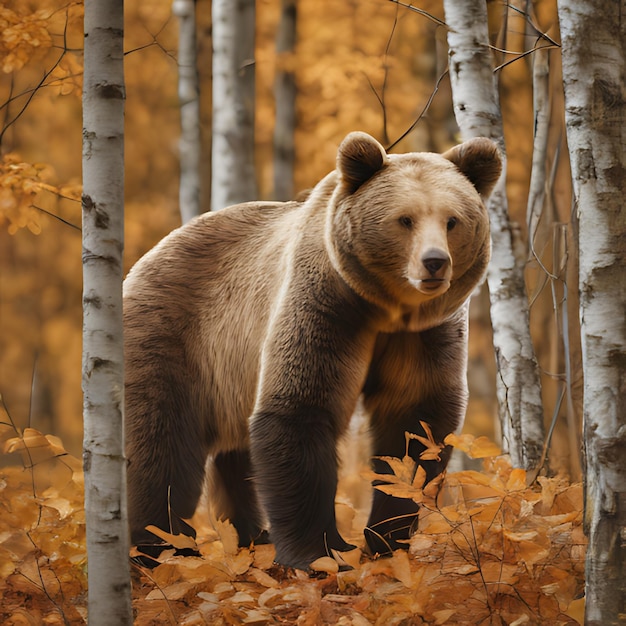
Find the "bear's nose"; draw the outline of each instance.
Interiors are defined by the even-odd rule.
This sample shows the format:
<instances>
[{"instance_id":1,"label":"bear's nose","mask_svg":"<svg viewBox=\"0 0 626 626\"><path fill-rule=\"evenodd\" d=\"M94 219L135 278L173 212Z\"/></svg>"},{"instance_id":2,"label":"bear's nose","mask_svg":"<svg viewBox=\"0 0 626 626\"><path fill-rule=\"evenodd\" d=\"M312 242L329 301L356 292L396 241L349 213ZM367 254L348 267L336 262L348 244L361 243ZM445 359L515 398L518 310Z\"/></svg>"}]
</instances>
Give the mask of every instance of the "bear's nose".
<instances>
[{"instance_id":1,"label":"bear's nose","mask_svg":"<svg viewBox=\"0 0 626 626\"><path fill-rule=\"evenodd\" d=\"M422 263L431 276L433 277L450 263L450 258L448 254L442 250L432 249L426 252L422 259Z\"/></svg>"}]
</instances>

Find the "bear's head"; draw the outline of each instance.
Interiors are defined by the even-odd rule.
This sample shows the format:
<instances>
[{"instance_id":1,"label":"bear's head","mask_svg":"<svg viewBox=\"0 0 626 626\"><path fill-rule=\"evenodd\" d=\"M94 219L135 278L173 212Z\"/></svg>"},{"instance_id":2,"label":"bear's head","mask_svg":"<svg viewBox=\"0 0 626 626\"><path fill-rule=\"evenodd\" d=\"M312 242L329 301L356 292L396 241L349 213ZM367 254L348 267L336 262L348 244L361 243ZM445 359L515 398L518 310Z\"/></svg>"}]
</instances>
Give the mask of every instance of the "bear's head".
<instances>
[{"instance_id":1,"label":"bear's head","mask_svg":"<svg viewBox=\"0 0 626 626\"><path fill-rule=\"evenodd\" d=\"M330 203L326 227L326 242L333 266L350 286L368 300L401 314L421 309L437 318L450 314L464 302L484 274L490 255L489 219L483 200L489 195L501 173L501 161L496 143L484 138L472 139L442 154L422 153L388 155L375 139L363 132L353 132L345 138L338 150L336 186Z\"/></svg>"}]
</instances>

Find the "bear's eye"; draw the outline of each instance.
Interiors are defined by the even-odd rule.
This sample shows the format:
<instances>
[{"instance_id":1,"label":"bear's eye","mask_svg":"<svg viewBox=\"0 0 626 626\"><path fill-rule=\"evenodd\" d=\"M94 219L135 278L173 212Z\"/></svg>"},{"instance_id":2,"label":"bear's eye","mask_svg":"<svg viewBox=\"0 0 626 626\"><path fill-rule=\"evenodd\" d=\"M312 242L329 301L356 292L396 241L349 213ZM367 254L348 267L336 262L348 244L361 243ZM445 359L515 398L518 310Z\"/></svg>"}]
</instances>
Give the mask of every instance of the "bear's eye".
<instances>
[{"instance_id":1,"label":"bear's eye","mask_svg":"<svg viewBox=\"0 0 626 626\"><path fill-rule=\"evenodd\" d=\"M408 229L412 228L413 224L413 219L409 216L402 216L398 220L401 225L402 226Z\"/></svg>"},{"instance_id":2,"label":"bear's eye","mask_svg":"<svg viewBox=\"0 0 626 626\"><path fill-rule=\"evenodd\" d=\"M447 224L447 230L450 231L456 226L457 222L458 221L456 217L452 217L448 219Z\"/></svg>"}]
</instances>

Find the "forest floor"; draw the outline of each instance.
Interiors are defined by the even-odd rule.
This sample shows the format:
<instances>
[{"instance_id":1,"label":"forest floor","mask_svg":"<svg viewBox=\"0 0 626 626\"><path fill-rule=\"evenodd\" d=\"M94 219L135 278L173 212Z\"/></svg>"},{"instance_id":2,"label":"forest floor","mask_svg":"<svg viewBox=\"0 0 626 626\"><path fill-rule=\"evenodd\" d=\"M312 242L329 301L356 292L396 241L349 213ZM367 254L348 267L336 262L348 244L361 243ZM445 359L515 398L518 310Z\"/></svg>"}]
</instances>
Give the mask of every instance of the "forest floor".
<instances>
[{"instance_id":1,"label":"forest floor","mask_svg":"<svg viewBox=\"0 0 626 626\"><path fill-rule=\"evenodd\" d=\"M449 473L438 484L421 485L407 458L395 460L390 492L411 497L422 503L419 530L411 539L408 551L400 550L388 558L373 559L357 549L340 557L353 568L338 572L337 560L327 557L316 561L313 574L275 566L273 546L264 545L239 550L235 531L229 523L208 522L208 514L194 518L200 557L178 557L164 553L157 568L147 569L132 563L133 605L136 625L271 625L275 624L381 626L432 624L476 625L527 624L572 625L582 624L585 540L582 529L582 486L563 477L539 477L529 485L525 471L516 469L487 442L467 436L446 441L475 459L483 457L483 470ZM10 626L26 625L87 624L87 580L82 467L80 461L67 453L58 439L29 429L19 435L4 425L0 427L0 451L21 457L21 463L0 467L0 623ZM337 506L338 524L345 539L362 546L362 516L341 487Z\"/></svg>"}]
</instances>

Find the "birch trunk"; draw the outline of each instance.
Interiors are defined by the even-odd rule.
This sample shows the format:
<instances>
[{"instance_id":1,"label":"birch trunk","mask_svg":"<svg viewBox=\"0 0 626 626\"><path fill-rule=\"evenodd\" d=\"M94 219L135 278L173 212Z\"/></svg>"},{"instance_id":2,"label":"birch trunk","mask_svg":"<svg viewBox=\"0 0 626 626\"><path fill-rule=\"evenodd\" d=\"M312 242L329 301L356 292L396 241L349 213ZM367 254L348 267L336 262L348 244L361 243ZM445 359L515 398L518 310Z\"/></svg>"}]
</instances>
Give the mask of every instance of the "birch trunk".
<instances>
[{"instance_id":1,"label":"birch trunk","mask_svg":"<svg viewBox=\"0 0 626 626\"><path fill-rule=\"evenodd\" d=\"M491 304L491 315L498 373L497 388L503 437L515 466L531 469L536 467L541 457L544 439L543 412L539 372L530 336L528 302L525 289L522 260L516 258L515 251L519 247L517 230L509 222L506 193L506 159L504 159L502 175L488 203L492 237L492 258L487 275ZM504 143L501 117L489 46L487 14L485 0L444 0L445 20L448 26L449 66L455 114L463 139L479 136L490 137L499 143L504 157Z\"/></svg>"},{"instance_id":2,"label":"birch trunk","mask_svg":"<svg viewBox=\"0 0 626 626\"><path fill-rule=\"evenodd\" d=\"M84 446L83 450L88 563L88 610L90 626L132 624L129 561L129 545L126 509L126 463L123 440L123 364L122 289L124 145L123 0L86 0L84 22L83 155L82 235L83 239L83 358L82 373L84 424Z\"/></svg>"},{"instance_id":3,"label":"birch trunk","mask_svg":"<svg viewBox=\"0 0 626 626\"><path fill-rule=\"evenodd\" d=\"M533 55L533 101L535 137L534 135L531 175L529 186L527 209L528 241L531 252L535 257L535 238L543 210L546 185L546 172L547 154L550 120L549 75L549 51L545 49L539 49Z\"/></svg>"},{"instance_id":4,"label":"birch trunk","mask_svg":"<svg viewBox=\"0 0 626 626\"><path fill-rule=\"evenodd\" d=\"M178 75L178 92L180 104L181 134L179 143L180 163L180 180L179 199L181 218L183 223L200 214L200 162L201 150L200 141L199 84L197 66L196 25L196 0L174 0L172 10L179 20Z\"/></svg>"},{"instance_id":5,"label":"birch trunk","mask_svg":"<svg viewBox=\"0 0 626 626\"><path fill-rule=\"evenodd\" d=\"M282 0L281 7L281 15L278 31L276 45L278 58L278 65L275 81L275 104L276 108L274 138L274 197L278 200L288 200L293 198L294 186L294 162L295 154L294 137L296 122L296 112L295 108L296 94L295 74L288 60L286 68L285 61L293 54L295 44L297 11L296 0Z\"/></svg>"},{"instance_id":6,"label":"birch trunk","mask_svg":"<svg viewBox=\"0 0 626 626\"><path fill-rule=\"evenodd\" d=\"M255 31L255 0L241 0L234 2L227 0L212 0L213 51L212 182L211 195L211 209L217 210L236 203L252 200L257 197L254 162L254 121L255 87L254 53Z\"/></svg>"},{"instance_id":7,"label":"birch trunk","mask_svg":"<svg viewBox=\"0 0 626 626\"><path fill-rule=\"evenodd\" d=\"M573 178L574 195L579 223L579 278L581 333L584 382L583 405L585 462L585 523L589 538L586 566L586 624L606 626L625 622L626 616L626 388L626 215L624 208L626 189L626 105L625 99L626 15L620 2L604 0L559 1L558 8L561 33L567 133Z\"/></svg>"}]
</instances>

